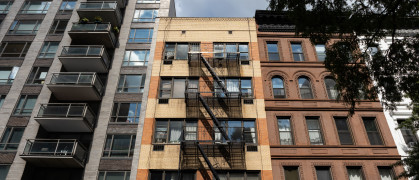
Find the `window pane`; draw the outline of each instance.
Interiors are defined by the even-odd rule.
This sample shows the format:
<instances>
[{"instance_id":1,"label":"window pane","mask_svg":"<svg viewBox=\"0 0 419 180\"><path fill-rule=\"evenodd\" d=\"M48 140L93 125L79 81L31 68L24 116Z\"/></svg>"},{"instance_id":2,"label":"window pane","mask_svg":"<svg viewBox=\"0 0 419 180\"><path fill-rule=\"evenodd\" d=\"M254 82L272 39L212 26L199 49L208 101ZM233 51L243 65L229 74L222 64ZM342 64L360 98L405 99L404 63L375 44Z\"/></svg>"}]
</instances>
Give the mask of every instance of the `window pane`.
<instances>
[{"instance_id":1,"label":"window pane","mask_svg":"<svg viewBox=\"0 0 419 180\"><path fill-rule=\"evenodd\" d=\"M403 138L405 142L408 146L412 146L409 144L413 144L418 142L418 138L416 136L414 132L412 132L412 130L406 127L402 127L401 129L400 127L400 130L403 136ZM403 122L404 120L398 120L398 124L404 123Z\"/></svg>"},{"instance_id":2,"label":"window pane","mask_svg":"<svg viewBox=\"0 0 419 180\"><path fill-rule=\"evenodd\" d=\"M185 91L186 79L174 79L173 94L173 98L184 98L185 96Z\"/></svg>"},{"instance_id":3,"label":"window pane","mask_svg":"<svg viewBox=\"0 0 419 180\"><path fill-rule=\"evenodd\" d=\"M106 180L124 180L124 174L126 173L122 172L109 172L109 170L106 174Z\"/></svg>"},{"instance_id":4,"label":"window pane","mask_svg":"<svg viewBox=\"0 0 419 180\"><path fill-rule=\"evenodd\" d=\"M292 43L291 46L293 54L294 61L304 61L304 58L302 46L300 43Z\"/></svg>"},{"instance_id":5,"label":"window pane","mask_svg":"<svg viewBox=\"0 0 419 180\"><path fill-rule=\"evenodd\" d=\"M285 180L299 180L299 177L298 166L287 166L285 167L284 168L284 172Z\"/></svg>"},{"instance_id":6,"label":"window pane","mask_svg":"<svg viewBox=\"0 0 419 180\"><path fill-rule=\"evenodd\" d=\"M162 180L163 176L163 172L161 172L151 171L150 174L151 174L150 177L151 180Z\"/></svg>"},{"instance_id":7,"label":"window pane","mask_svg":"<svg viewBox=\"0 0 419 180\"><path fill-rule=\"evenodd\" d=\"M326 77L324 81L325 81L326 88L329 99L337 99L338 95L338 92L336 88L336 83L334 79L329 77Z\"/></svg>"},{"instance_id":8,"label":"window pane","mask_svg":"<svg viewBox=\"0 0 419 180\"><path fill-rule=\"evenodd\" d=\"M394 180L393 173L392 174L392 169L389 167L378 167L379 172L381 180Z\"/></svg>"},{"instance_id":9,"label":"window pane","mask_svg":"<svg viewBox=\"0 0 419 180\"><path fill-rule=\"evenodd\" d=\"M308 78L302 77L301 76L298 80L300 90L300 94L302 99L313 99L313 93L312 95L310 80L309 82Z\"/></svg>"},{"instance_id":10,"label":"window pane","mask_svg":"<svg viewBox=\"0 0 419 180\"><path fill-rule=\"evenodd\" d=\"M316 53L319 61L324 61L326 56L325 49L326 51L325 46L326 45L320 44L316 45L315 44Z\"/></svg>"},{"instance_id":11,"label":"window pane","mask_svg":"<svg viewBox=\"0 0 419 180\"><path fill-rule=\"evenodd\" d=\"M330 171L330 167L316 167L316 170L317 180L332 180L331 174Z\"/></svg>"},{"instance_id":12,"label":"window pane","mask_svg":"<svg viewBox=\"0 0 419 180\"><path fill-rule=\"evenodd\" d=\"M323 140L320 127L319 120L315 118L307 118L306 121L309 134L310 143L313 145L323 145Z\"/></svg>"},{"instance_id":13,"label":"window pane","mask_svg":"<svg viewBox=\"0 0 419 180\"><path fill-rule=\"evenodd\" d=\"M339 138L341 145L351 145L353 144L351 135L347 122L347 118L345 117L335 117L335 122Z\"/></svg>"},{"instance_id":14,"label":"window pane","mask_svg":"<svg viewBox=\"0 0 419 180\"><path fill-rule=\"evenodd\" d=\"M375 118L362 118L363 120L366 131L371 145L383 145L383 143L375 122Z\"/></svg>"},{"instance_id":15,"label":"window pane","mask_svg":"<svg viewBox=\"0 0 419 180\"><path fill-rule=\"evenodd\" d=\"M176 59L187 59L188 57L188 44L177 44L176 51Z\"/></svg>"},{"instance_id":16,"label":"window pane","mask_svg":"<svg viewBox=\"0 0 419 180\"><path fill-rule=\"evenodd\" d=\"M10 166L11 165L0 165L0 180L5 180L7 176Z\"/></svg>"},{"instance_id":17,"label":"window pane","mask_svg":"<svg viewBox=\"0 0 419 180\"><path fill-rule=\"evenodd\" d=\"M349 180L364 180L362 172L361 167L347 167L347 169Z\"/></svg>"},{"instance_id":18,"label":"window pane","mask_svg":"<svg viewBox=\"0 0 419 180\"><path fill-rule=\"evenodd\" d=\"M283 145L292 145L293 143L291 130L290 119L288 118L278 118L278 124L280 140L280 144Z\"/></svg>"},{"instance_id":19,"label":"window pane","mask_svg":"<svg viewBox=\"0 0 419 180\"><path fill-rule=\"evenodd\" d=\"M172 143L177 143L181 141L182 127L182 121L171 121L170 124L170 138L169 142Z\"/></svg>"}]
</instances>

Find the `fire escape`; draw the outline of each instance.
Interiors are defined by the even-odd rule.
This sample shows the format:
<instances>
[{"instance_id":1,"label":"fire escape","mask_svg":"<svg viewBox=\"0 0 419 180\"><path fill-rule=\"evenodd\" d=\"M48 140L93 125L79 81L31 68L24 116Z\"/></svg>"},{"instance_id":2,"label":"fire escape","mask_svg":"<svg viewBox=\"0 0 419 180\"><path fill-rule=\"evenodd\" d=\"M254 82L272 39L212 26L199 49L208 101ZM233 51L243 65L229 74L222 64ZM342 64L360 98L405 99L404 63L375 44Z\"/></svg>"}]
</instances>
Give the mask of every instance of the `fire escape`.
<instances>
[{"instance_id":1,"label":"fire escape","mask_svg":"<svg viewBox=\"0 0 419 180\"><path fill-rule=\"evenodd\" d=\"M230 137L225 127L221 124L220 119L224 121L233 118L242 118L241 105L242 96L240 92L229 92L224 82L217 74L232 76L236 76L240 75L240 58L237 53L225 54L221 57L210 57L203 53L195 52L197 53L189 53L188 61L190 72L190 76L198 76L203 79L198 87L194 87L188 84L186 85L185 98L187 109L187 118L197 118L202 122L203 126L198 125L196 138L192 138L184 137L181 147L181 169L186 170L199 169L204 176L210 176L206 173L206 169L210 170L214 178L218 180L217 170L242 170L246 169L245 158L245 144L243 140L237 141L233 141ZM184 135L187 134L187 129L184 129Z\"/></svg>"}]
</instances>

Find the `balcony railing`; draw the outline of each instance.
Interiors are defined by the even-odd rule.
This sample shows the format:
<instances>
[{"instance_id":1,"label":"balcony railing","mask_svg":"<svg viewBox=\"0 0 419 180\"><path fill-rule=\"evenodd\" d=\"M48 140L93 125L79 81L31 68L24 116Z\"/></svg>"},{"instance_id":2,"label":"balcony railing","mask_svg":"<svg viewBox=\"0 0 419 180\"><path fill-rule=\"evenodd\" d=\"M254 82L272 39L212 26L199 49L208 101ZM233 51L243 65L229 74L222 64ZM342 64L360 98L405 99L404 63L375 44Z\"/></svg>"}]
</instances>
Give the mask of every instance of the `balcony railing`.
<instances>
[{"instance_id":1,"label":"balcony railing","mask_svg":"<svg viewBox=\"0 0 419 180\"><path fill-rule=\"evenodd\" d=\"M71 29L71 31L96 31L94 32L103 31L111 31L111 24L109 23L100 23L102 24L94 23L85 23L87 24L79 23L73 23L73 25Z\"/></svg>"},{"instance_id":2,"label":"balcony railing","mask_svg":"<svg viewBox=\"0 0 419 180\"><path fill-rule=\"evenodd\" d=\"M60 103L50 103L48 104L41 104L41 105L40 109L36 118L82 118L86 119L88 123L92 125L94 122L95 116L87 104L83 103L64 104Z\"/></svg>"},{"instance_id":3,"label":"balcony railing","mask_svg":"<svg viewBox=\"0 0 419 180\"><path fill-rule=\"evenodd\" d=\"M22 156L35 156L39 158L45 157L46 158L54 158L67 157L71 157L78 161L81 166L85 166L84 165L86 158L86 149L78 140L74 139L28 139L24 150Z\"/></svg>"},{"instance_id":4,"label":"balcony railing","mask_svg":"<svg viewBox=\"0 0 419 180\"><path fill-rule=\"evenodd\" d=\"M96 73L84 72L79 73L67 72L62 72L60 73L53 73L52 78L49 84L54 85L90 85L94 86L99 94L102 95L102 94L104 87L102 83L98 77Z\"/></svg>"},{"instance_id":5,"label":"balcony railing","mask_svg":"<svg viewBox=\"0 0 419 180\"><path fill-rule=\"evenodd\" d=\"M95 57L99 56L102 57L103 61L106 65L107 66L109 66L109 61L107 52L104 46L86 45L82 46L64 46L60 56L65 57Z\"/></svg>"},{"instance_id":6,"label":"balcony railing","mask_svg":"<svg viewBox=\"0 0 419 180\"><path fill-rule=\"evenodd\" d=\"M108 2L102 1L104 2L97 1L99 2L82 2L80 5L79 9L82 10L101 10L112 9L116 9L117 7L117 2Z\"/></svg>"}]
</instances>

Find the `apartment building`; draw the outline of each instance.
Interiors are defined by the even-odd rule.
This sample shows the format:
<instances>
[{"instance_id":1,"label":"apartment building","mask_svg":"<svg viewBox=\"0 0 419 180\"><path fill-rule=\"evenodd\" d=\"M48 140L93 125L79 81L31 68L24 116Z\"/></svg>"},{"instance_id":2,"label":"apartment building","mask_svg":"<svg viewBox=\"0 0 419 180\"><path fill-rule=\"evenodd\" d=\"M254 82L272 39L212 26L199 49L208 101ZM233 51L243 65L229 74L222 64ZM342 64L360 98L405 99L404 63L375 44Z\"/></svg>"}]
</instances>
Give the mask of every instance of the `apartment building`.
<instances>
[{"instance_id":1,"label":"apartment building","mask_svg":"<svg viewBox=\"0 0 419 180\"><path fill-rule=\"evenodd\" d=\"M284 14L258 10L255 15L257 26L257 32L264 91L265 107L272 164L273 179L320 179L324 180L339 179L392 179L404 169L400 167L393 168L391 165L401 159L398 152L380 102L360 99L353 116L348 116L348 107L336 101L338 93L334 87L335 81L326 70L323 63L325 56L325 44L313 44L306 38L302 38L295 35L295 27L290 19ZM339 39L333 39L333 43Z\"/></svg>"},{"instance_id":2,"label":"apartment building","mask_svg":"<svg viewBox=\"0 0 419 180\"><path fill-rule=\"evenodd\" d=\"M255 22L253 18L161 18L157 35L155 51L141 144L141 151L138 164L137 179L143 180L150 179L156 180L165 179L272 179L272 173L268 135L268 128L266 123L264 101Z\"/></svg>"},{"instance_id":3,"label":"apartment building","mask_svg":"<svg viewBox=\"0 0 419 180\"><path fill-rule=\"evenodd\" d=\"M17 0L0 2L0 17L1 21L0 34L1 43L0 52L0 135L0 179L65 179L136 179L144 115L146 106L148 89L151 67L154 57L155 38L160 17L175 16L174 0L144 0L86 1L58 0L48 1Z\"/></svg>"}]
</instances>

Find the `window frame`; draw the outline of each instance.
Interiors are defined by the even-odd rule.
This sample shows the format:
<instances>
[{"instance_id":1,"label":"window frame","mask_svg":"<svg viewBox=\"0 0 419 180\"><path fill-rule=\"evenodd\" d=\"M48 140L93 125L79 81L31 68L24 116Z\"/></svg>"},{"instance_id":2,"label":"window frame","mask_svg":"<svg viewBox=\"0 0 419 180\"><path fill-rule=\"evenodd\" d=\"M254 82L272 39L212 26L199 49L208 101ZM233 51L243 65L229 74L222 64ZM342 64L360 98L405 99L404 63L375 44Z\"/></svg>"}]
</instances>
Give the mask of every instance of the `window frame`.
<instances>
[{"instance_id":1,"label":"window frame","mask_svg":"<svg viewBox=\"0 0 419 180\"><path fill-rule=\"evenodd\" d=\"M5 42L2 42L0 48L0 57L7 58L24 58L26 55L28 51L30 46L31 46L31 42L27 41L9 41ZM23 46L21 52L17 53L10 52L6 53L5 52L5 51L8 47L11 44L15 44L13 45L19 44L23 44ZM13 55L18 54L18 56L4 56L5 54L9 55L11 54Z\"/></svg>"},{"instance_id":2,"label":"window frame","mask_svg":"<svg viewBox=\"0 0 419 180\"><path fill-rule=\"evenodd\" d=\"M13 126L6 126L1 137L0 142L1 146L3 146L0 150L1 151L17 151L18 148L21 140L23 136L24 130L25 132L25 127ZM10 141L13 135L14 132L15 134L15 129L19 129L23 131L22 132L20 139L19 137L19 142L15 143L10 143ZM10 145L14 145L17 147L15 147L16 149L14 150L12 150L6 148ZM8 134L4 143L1 143L5 137L6 133L9 128L10 130Z\"/></svg>"},{"instance_id":3,"label":"window frame","mask_svg":"<svg viewBox=\"0 0 419 180\"><path fill-rule=\"evenodd\" d=\"M58 50L60 42L58 41L45 41L43 45L40 50L37 58L48 59L53 59L55 56ZM53 47L56 43L56 51L53 53L49 52L50 49L55 47ZM51 54L54 57L50 57ZM45 47L45 45L46 46L46 50ZM45 52L44 50L45 49Z\"/></svg>"},{"instance_id":4,"label":"window frame","mask_svg":"<svg viewBox=\"0 0 419 180\"><path fill-rule=\"evenodd\" d=\"M337 100L339 96L339 92L336 88L336 80L332 77L330 76L326 76L324 79L324 83L326 90L326 92L328 99L333 100ZM326 80L333 80L335 84L335 86L332 88L329 86L328 85L326 82ZM337 96L333 97L332 98L333 90L336 91L336 95Z\"/></svg>"},{"instance_id":5,"label":"window frame","mask_svg":"<svg viewBox=\"0 0 419 180\"><path fill-rule=\"evenodd\" d=\"M51 1L34 1L26 0L24 4L22 6L18 13L21 14L45 14L47 13L49 8L51 5ZM33 2L41 2L41 6L43 2L47 3L43 6L42 10L28 10L30 6L31 6ZM40 13L34 13L34 11L37 12L35 11L40 11Z\"/></svg>"},{"instance_id":6,"label":"window frame","mask_svg":"<svg viewBox=\"0 0 419 180\"><path fill-rule=\"evenodd\" d=\"M320 146L322 145L326 145L323 133L322 123L321 122L320 117L314 116L306 116L305 119L306 127L308 135L308 140L309 138L310 145ZM321 142L317 143L319 144L313 144L317 142L312 142L310 136L310 132L317 132L319 134ZM309 129L309 127L307 121L309 120L313 120L316 119L319 127L318 129Z\"/></svg>"},{"instance_id":7,"label":"window frame","mask_svg":"<svg viewBox=\"0 0 419 180\"><path fill-rule=\"evenodd\" d=\"M117 89L117 93L144 93L144 89L145 85L146 74L120 74L120 76L118 82ZM140 76L140 80L139 85L138 87L127 87L125 86L126 82L127 76ZM138 91L136 92L128 92L129 89L135 89L133 88L138 88ZM120 87L121 81L122 80L123 80L122 87ZM127 89L127 91L124 90Z\"/></svg>"},{"instance_id":8,"label":"window frame","mask_svg":"<svg viewBox=\"0 0 419 180\"><path fill-rule=\"evenodd\" d=\"M223 127L224 130L229 137L229 133L230 128L241 128L241 133L242 131L241 137L241 141L239 142L243 142L247 145L257 145L258 143L258 138L256 122L255 120L241 119L230 119L228 120L220 119L220 126ZM215 128L214 130L214 134L213 138L215 141L224 142L225 142L225 140L218 128ZM254 132L250 131L246 131L245 128L244 123L246 122L253 122L254 124ZM239 127L229 127L227 123L232 121L239 121L241 122L241 126ZM255 140L252 143L246 142L246 134L254 134L254 137L252 137L252 141ZM218 136L221 139L217 139ZM228 138L230 138L231 141L231 137Z\"/></svg>"},{"instance_id":9,"label":"window frame","mask_svg":"<svg viewBox=\"0 0 419 180\"><path fill-rule=\"evenodd\" d=\"M9 85L13 84L14 80L16 77L16 76L20 69L20 67L16 66L12 66L14 67L0 67L0 71L9 71L10 68L10 72L7 79L0 79L0 85ZM4 80L5 82L3 83L2 81Z\"/></svg>"},{"instance_id":10,"label":"window frame","mask_svg":"<svg viewBox=\"0 0 419 180\"><path fill-rule=\"evenodd\" d=\"M231 175L229 174L233 173L237 174L239 173L243 173L243 179L246 180L248 179L248 174L256 174L257 172L258 180L262 179L261 178L261 173L259 171L253 172L255 171L223 171L225 172L221 171L223 172L218 172L220 176L221 173L222 175L225 174L225 180L229 180L232 178L230 177Z\"/></svg>"},{"instance_id":11,"label":"window frame","mask_svg":"<svg viewBox=\"0 0 419 180\"><path fill-rule=\"evenodd\" d=\"M301 99L315 99L313 88L313 86L311 80L308 76L299 76L297 79L299 94ZM303 78L307 80L309 83L310 87L308 88L301 88L300 85L300 79L304 79ZM304 95L300 92L302 92L301 89L308 90L310 90L310 93L311 97L309 98L301 96Z\"/></svg>"},{"instance_id":12,"label":"window frame","mask_svg":"<svg viewBox=\"0 0 419 180\"><path fill-rule=\"evenodd\" d=\"M175 81L176 79L185 80L185 90L183 94L187 93L186 92L186 89L189 89L189 85L190 81L194 81L197 82L198 92L199 90L199 80L198 78L190 77L161 77L160 80L159 91L158 89L159 95L159 99L181 99L185 98L185 96L181 97L174 97L174 91ZM163 88L163 81L170 81L170 88ZM165 92L169 92L169 97L162 97L162 93Z\"/></svg>"},{"instance_id":13,"label":"window frame","mask_svg":"<svg viewBox=\"0 0 419 180\"><path fill-rule=\"evenodd\" d=\"M267 55L268 55L267 57L268 61L281 61L281 59L279 51L279 46L278 41L267 41L266 44ZM269 49L268 45L270 44L275 44L276 46L276 52L270 52ZM278 59L273 59L269 58L272 56L270 55L277 55L278 57Z\"/></svg>"},{"instance_id":14,"label":"window frame","mask_svg":"<svg viewBox=\"0 0 419 180\"><path fill-rule=\"evenodd\" d=\"M353 136L352 131L348 117L338 116L334 116L333 118L336 130L338 137L338 138L340 145L355 145L354 139ZM341 137L341 133L345 133L349 134L350 140L351 140L351 144L342 144ZM339 120L343 120L341 119L345 119L345 123L347 127L348 130L340 130L338 129L336 121ZM342 131L344 132L339 132Z\"/></svg>"},{"instance_id":15,"label":"window frame","mask_svg":"<svg viewBox=\"0 0 419 180\"><path fill-rule=\"evenodd\" d=\"M136 137L137 139L136 134L106 134L104 146L103 147L102 158L132 158L134 154L135 145ZM115 136L130 136L130 142L127 150L112 150L114 143ZM125 151L127 152L126 156L112 156L112 151L122 152ZM107 148L107 141L109 136L112 136L111 140L109 144L109 150L105 149Z\"/></svg>"},{"instance_id":16,"label":"window frame","mask_svg":"<svg viewBox=\"0 0 419 180\"><path fill-rule=\"evenodd\" d=\"M171 118L173 119L168 118L170 119L155 119L155 125L153 135L153 144L179 144L182 142L170 142L171 132L171 122L181 122L182 126L182 128L180 138L181 140L179 141L184 141L185 139L185 132L186 132L185 128L188 127L187 124L188 122L192 122L196 123L195 140L199 139L198 122L198 120L194 119L185 119L179 118L181 119ZM166 122L166 127L165 125L166 131L157 131L158 126L157 125L158 120L160 122ZM157 141L159 140L157 137L159 132L160 133L163 132L164 132L165 136L165 142L161 141ZM187 133L194 133L194 131L190 131ZM161 125L160 129L162 127Z\"/></svg>"},{"instance_id":17,"label":"window frame","mask_svg":"<svg viewBox=\"0 0 419 180\"><path fill-rule=\"evenodd\" d=\"M306 61L305 58L303 44L303 42L290 42L291 51L293 59L293 62L304 62ZM294 52L293 45L300 45L301 47L301 52ZM301 60L296 60L297 55L296 57L297 54L298 56L300 59Z\"/></svg>"},{"instance_id":18,"label":"window frame","mask_svg":"<svg viewBox=\"0 0 419 180\"><path fill-rule=\"evenodd\" d=\"M290 116L278 116L277 119L278 132L279 142L280 145L294 145L294 139L293 128L292 121ZM279 125L279 120L282 119L287 119L289 123L289 131L281 131ZM289 133L291 141L291 144L282 144L281 141L281 132L284 132Z\"/></svg>"},{"instance_id":19,"label":"window frame","mask_svg":"<svg viewBox=\"0 0 419 180\"><path fill-rule=\"evenodd\" d=\"M381 176L380 169L385 169L390 171L390 173L391 179L395 179L396 175L394 169L390 166L377 166L377 168L378 174L381 180Z\"/></svg>"},{"instance_id":20,"label":"window frame","mask_svg":"<svg viewBox=\"0 0 419 180\"><path fill-rule=\"evenodd\" d=\"M160 0L137 0L137 2L135 3L139 4L146 3L144 4L151 3L160 3ZM155 2L152 2L153 1Z\"/></svg>"},{"instance_id":21,"label":"window frame","mask_svg":"<svg viewBox=\"0 0 419 180\"><path fill-rule=\"evenodd\" d=\"M400 132L405 143L408 147L411 147L410 143L419 143L419 139L416 134L417 133L410 131L412 130L406 127L402 127L401 129L400 127ZM408 142L407 141L405 137L409 133L403 133L407 131L408 131L412 134L411 135L410 138L414 141ZM402 122L406 120L407 119L397 119L397 124L401 124Z\"/></svg>"},{"instance_id":22,"label":"window frame","mask_svg":"<svg viewBox=\"0 0 419 180\"><path fill-rule=\"evenodd\" d=\"M224 82L225 87L229 92L227 93L236 93L241 94L241 97L246 98L253 98L254 96L253 82L253 78L251 77L224 77L219 79ZM227 82L228 80L233 81L233 80L237 80L238 82L238 91L229 91L228 83ZM223 91L219 86L218 83L214 82L214 91L216 96L226 97ZM250 88L244 88L242 86L242 81L246 81L244 80L250 81ZM250 90L251 93L246 95L242 92L245 90ZM238 96L235 94L230 94L231 97Z\"/></svg>"},{"instance_id":23,"label":"window frame","mask_svg":"<svg viewBox=\"0 0 419 180\"><path fill-rule=\"evenodd\" d=\"M286 93L285 83L284 78L283 78L280 76L274 76L271 78L272 90L273 98L284 99L286 99L287 98ZM283 88L275 88L274 85L274 81L272 81L276 78L280 79L281 82L282 80L282 84ZM279 90L279 92L281 92L282 89L283 93L283 96L280 95L282 93L279 93L279 95L278 96L276 92L275 94L275 89Z\"/></svg>"},{"instance_id":24,"label":"window frame","mask_svg":"<svg viewBox=\"0 0 419 180\"><path fill-rule=\"evenodd\" d=\"M318 62L324 62L326 57L326 45L324 44L316 44L314 45L315 49L316 57ZM324 46L325 51L324 52L318 51L318 47L317 49L318 46ZM318 57L320 57L323 56L325 57L322 59Z\"/></svg>"},{"instance_id":25,"label":"window frame","mask_svg":"<svg viewBox=\"0 0 419 180\"><path fill-rule=\"evenodd\" d=\"M361 174L361 178L364 180L366 179L365 176L365 174L363 170L362 166L346 166L346 168L345 168L347 173L348 179L348 180L350 179L349 175L349 171L347 170L352 169L359 169Z\"/></svg>"},{"instance_id":26,"label":"window frame","mask_svg":"<svg viewBox=\"0 0 419 180\"><path fill-rule=\"evenodd\" d=\"M38 95L20 95L20 96L17 102L13 111L13 115L11 116L31 116L32 113L35 106L36 106L36 102L38 97ZM34 107L33 105L32 109L25 109L25 107L29 98L34 98L35 100ZM23 108L19 109L19 104L22 98L24 98L23 101L22 107ZM31 112L29 113L24 113L22 112L26 110L31 110Z\"/></svg>"},{"instance_id":27,"label":"window frame","mask_svg":"<svg viewBox=\"0 0 419 180\"><path fill-rule=\"evenodd\" d=\"M146 49L143 49L139 50L125 50L124 56L123 59L122 67L131 67L136 66L134 67L143 66L148 66L149 57L150 53L150 50ZM131 56L133 52L135 54L136 51L140 52L143 51L145 52L144 61L131 61ZM130 63L136 63L134 62L141 63L139 64L143 63L143 65L130 65ZM128 58L128 60L126 60L126 58L127 56ZM128 57L127 55L127 53L129 53Z\"/></svg>"},{"instance_id":28,"label":"window frame","mask_svg":"<svg viewBox=\"0 0 419 180\"><path fill-rule=\"evenodd\" d=\"M11 164L0 164L0 168L2 166L7 167L3 169L7 170L5 171L6 173L1 174L0 172L0 178L1 180L4 176L4 179L7 177L8 173L10 170Z\"/></svg>"},{"instance_id":29,"label":"window frame","mask_svg":"<svg viewBox=\"0 0 419 180\"><path fill-rule=\"evenodd\" d=\"M178 173L178 171L172 170L150 170L148 174L149 177L147 178L150 180L156 180L156 179L151 179L152 175L152 173L156 173L157 175L157 173L161 174L162 179L161 180L166 180L166 174L169 173ZM184 171L180 171L181 178L178 178L178 180L182 180L183 179L183 175L185 175L182 173L189 173L193 174L194 178L194 180L196 180L196 171L188 170L182 170ZM158 179L157 180L160 180Z\"/></svg>"},{"instance_id":30,"label":"window frame","mask_svg":"<svg viewBox=\"0 0 419 180\"><path fill-rule=\"evenodd\" d=\"M77 3L77 1L71 0L65 0L63 1L62 1L59 8L57 12L59 12L63 14L70 13L74 10ZM73 9L67 9L66 6L71 2L75 3L74 4ZM64 5L64 7L62 10L63 5ZM65 6L64 4L65 3Z\"/></svg>"},{"instance_id":31,"label":"window frame","mask_svg":"<svg viewBox=\"0 0 419 180\"><path fill-rule=\"evenodd\" d=\"M296 180L298 180L302 179L299 177L301 176L300 173L300 166L282 166L283 173L284 177L285 180L287 180L286 173L285 174L286 170L284 169L288 168L295 167L298 169L296 169L297 171L298 179Z\"/></svg>"},{"instance_id":32,"label":"window frame","mask_svg":"<svg viewBox=\"0 0 419 180\"><path fill-rule=\"evenodd\" d=\"M317 173L318 169L316 168L324 168L326 169L327 167L329 175L331 178L331 180L333 180L333 178L332 167L330 166L315 166L314 169L315 167L316 180L325 180L323 179L319 179L318 176L318 171Z\"/></svg>"},{"instance_id":33,"label":"window frame","mask_svg":"<svg viewBox=\"0 0 419 180\"><path fill-rule=\"evenodd\" d=\"M141 116L141 107L142 103L141 101L138 101L134 102L114 102L113 107L111 113L110 119L110 123L127 124L138 124ZM121 116L119 115L121 107L121 104L129 104L129 106L132 104L136 104L135 107L135 111L134 116L128 116L129 114L125 116ZM118 118L126 118L127 120L131 118L135 119L133 120L135 121L129 122L125 122L117 121ZM116 107L116 111L115 109ZM137 115L138 113L138 117ZM114 119L116 120L113 120Z\"/></svg>"},{"instance_id":34,"label":"window frame","mask_svg":"<svg viewBox=\"0 0 419 180\"><path fill-rule=\"evenodd\" d=\"M49 67L34 66L31 71L25 84L36 84L41 85L45 83L46 77L47 76L49 71ZM46 71L42 71L42 69L47 71L44 78L40 78L40 75ZM34 83L37 82L40 81L40 83Z\"/></svg>"},{"instance_id":35,"label":"window frame","mask_svg":"<svg viewBox=\"0 0 419 180\"><path fill-rule=\"evenodd\" d=\"M63 35L65 31L68 24L69 20L61 19L57 19L55 20L54 20L48 32L48 35ZM61 23L65 23L65 27L64 29L60 29L58 28L60 24Z\"/></svg>"},{"instance_id":36,"label":"window frame","mask_svg":"<svg viewBox=\"0 0 419 180\"><path fill-rule=\"evenodd\" d=\"M108 171L104 170L106 171L98 171L98 176L97 180L106 180L107 178L107 174L108 172L112 173L117 172L115 173L121 172L119 173L124 173L124 177L123 180L129 180L131 174L130 173L132 172L128 171ZM103 173L103 179L100 179L101 173Z\"/></svg>"},{"instance_id":37,"label":"window frame","mask_svg":"<svg viewBox=\"0 0 419 180\"><path fill-rule=\"evenodd\" d=\"M249 42L213 42L213 56L214 58L218 58L231 59L226 55L229 53L237 53L238 55L237 57L233 57L233 59L237 58L241 61L249 61L251 57L250 58L249 47ZM228 52L227 49L227 45L235 45L236 49L236 52ZM217 45L223 45L223 50L221 51L217 51L215 47ZM240 51L240 45L246 45L247 47L247 51ZM243 56L243 57L247 57L246 58L242 58L242 53L243 54L247 54L247 56ZM217 55L218 54L222 54L222 57Z\"/></svg>"},{"instance_id":38,"label":"window frame","mask_svg":"<svg viewBox=\"0 0 419 180\"><path fill-rule=\"evenodd\" d=\"M377 118L375 117L362 117L362 122L364 126L364 129L366 133L367 137L367 139L370 145L377 146L384 146L385 144L384 140L381 133L380 128L377 122ZM370 120L372 119L373 122L376 130L376 134L377 133L380 140L380 143L376 144L375 143L377 142L374 142L374 144L372 144L370 139L369 132L373 132L374 131L369 131L366 129L365 120L371 121Z\"/></svg>"},{"instance_id":39,"label":"window frame","mask_svg":"<svg viewBox=\"0 0 419 180\"><path fill-rule=\"evenodd\" d=\"M11 6L13 5L13 1L3 1L1 2L5 2L5 8L1 10L0 8L0 14L8 14L9 11Z\"/></svg>"},{"instance_id":40,"label":"window frame","mask_svg":"<svg viewBox=\"0 0 419 180\"><path fill-rule=\"evenodd\" d=\"M154 32L153 33L154 29L152 28L131 28L129 34L128 39L128 43L152 43ZM143 38L136 38L136 35L138 30L141 30L144 29L148 30L148 36L145 38L141 37ZM138 40L145 40L145 42L137 41ZM133 38L130 37L132 36Z\"/></svg>"},{"instance_id":41,"label":"window frame","mask_svg":"<svg viewBox=\"0 0 419 180\"><path fill-rule=\"evenodd\" d=\"M138 23L141 22L155 22L156 18L158 18L158 16L159 10L157 9L136 9L134 12L134 14L132 22ZM141 17L141 12L144 11L152 11L152 15L150 19L150 17ZM138 14L138 17L135 16Z\"/></svg>"},{"instance_id":42,"label":"window frame","mask_svg":"<svg viewBox=\"0 0 419 180\"><path fill-rule=\"evenodd\" d=\"M14 20L9 29L7 33L9 35L36 35L42 22L42 20ZM18 29L22 23L25 23L26 21L26 24L31 24L27 22L34 22L33 25L34 23L32 30L18 30ZM30 33L25 33L28 32Z\"/></svg>"},{"instance_id":43,"label":"window frame","mask_svg":"<svg viewBox=\"0 0 419 180\"><path fill-rule=\"evenodd\" d=\"M186 60L189 58L187 57L186 59L178 58L177 55L178 49L178 45L188 45L188 53L193 52L200 52L200 43L198 42L166 42L164 47L163 60ZM168 46L170 45L174 45L173 51L168 51ZM173 52L173 58L169 58L167 54L170 52Z\"/></svg>"}]
</instances>

